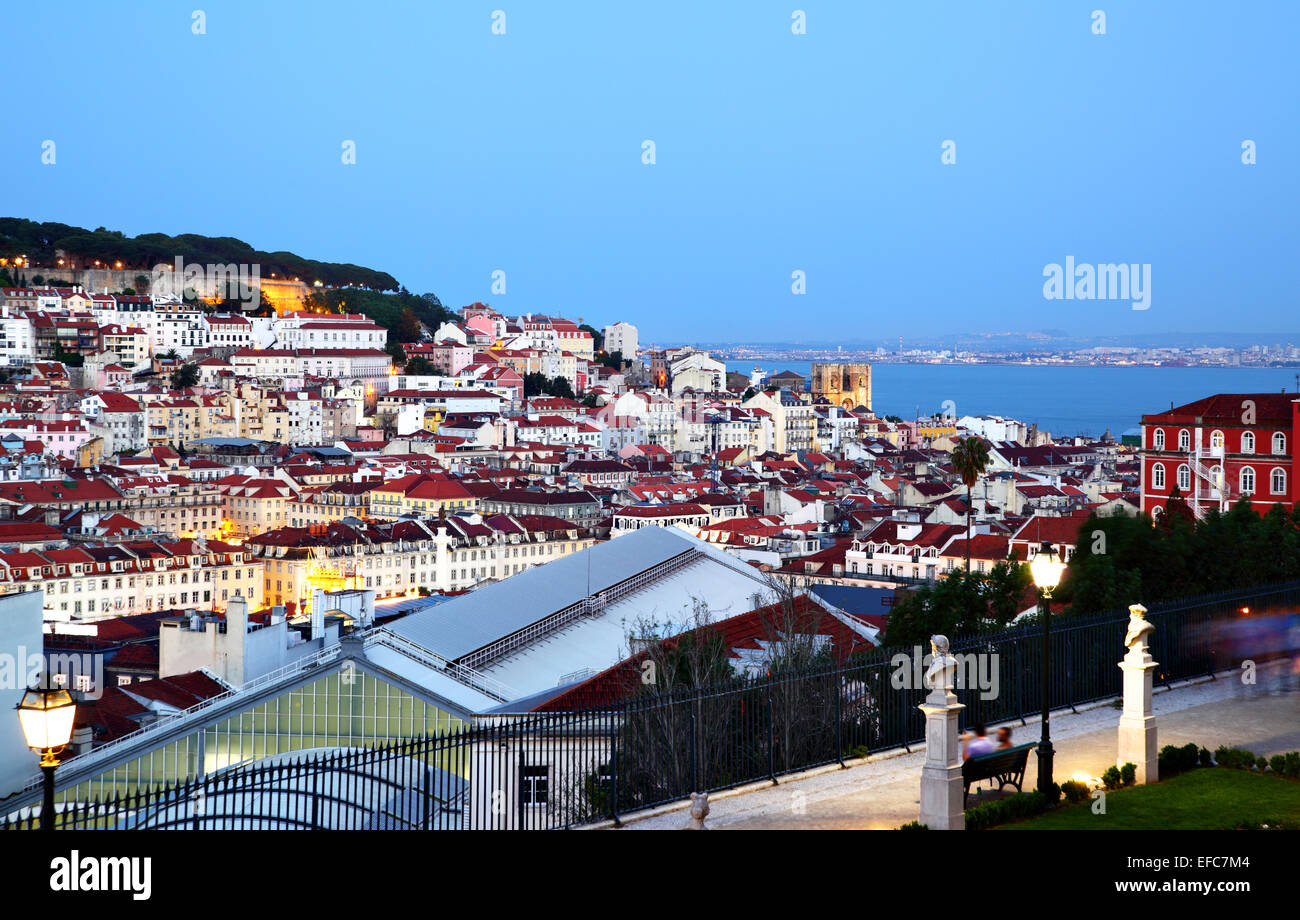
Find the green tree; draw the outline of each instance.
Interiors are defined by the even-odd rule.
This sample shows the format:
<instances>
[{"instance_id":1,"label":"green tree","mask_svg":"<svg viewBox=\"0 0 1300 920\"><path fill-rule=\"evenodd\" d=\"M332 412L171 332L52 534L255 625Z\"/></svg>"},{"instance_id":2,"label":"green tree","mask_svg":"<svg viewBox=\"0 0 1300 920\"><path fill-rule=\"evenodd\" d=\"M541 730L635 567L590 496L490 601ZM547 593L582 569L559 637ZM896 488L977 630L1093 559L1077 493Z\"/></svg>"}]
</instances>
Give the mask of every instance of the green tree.
<instances>
[{"instance_id":1,"label":"green tree","mask_svg":"<svg viewBox=\"0 0 1300 920\"><path fill-rule=\"evenodd\" d=\"M541 395L547 395L549 392L549 382L545 375L538 373L530 373L524 375L523 381L525 397L529 397Z\"/></svg>"},{"instance_id":2,"label":"green tree","mask_svg":"<svg viewBox=\"0 0 1300 920\"><path fill-rule=\"evenodd\" d=\"M428 376L436 374L436 369L425 357L417 355L407 361L404 370L406 374L416 376Z\"/></svg>"},{"instance_id":3,"label":"green tree","mask_svg":"<svg viewBox=\"0 0 1300 920\"><path fill-rule=\"evenodd\" d=\"M593 348L596 353L602 352L604 348L604 338L603 333L588 324L584 323L579 325L579 329L587 332L591 335L593 342Z\"/></svg>"},{"instance_id":4,"label":"green tree","mask_svg":"<svg viewBox=\"0 0 1300 920\"><path fill-rule=\"evenodd\" d=\"M399 316L395 327L393 331L399 341L406 343L416 343L422 338L422 326L413 309L408 307L403 309Z\"/></svg>"},{"instance_id":5,"label":"green tree","mask_svg":"<svg viewBox=\"0 0 1300 920\"><path fill-rule=\"evenodd\" d=\"M973 504L972 497L972 488L986 470L989 459L987 444L980 438L973 436L958 439L951 453L951 461L954 471L966 487L967 495L966 524L966 568L969 573L971 566L971 535Z\"/></svg>"},{"instance_id":6,"label":"green tree","mask_svg":"<svg viewBox=\"0 0 1300 920\"><path fill-rule=\"evenodd\" d=\"M197 385L199 378L199 370L196 364L186 363L175 369L170 376L172 390L182 390Z\"/></svg>"},{"instance_id":7,"label":"green tree","mask_svg":"<svg viewBox=\"0 0 1300 920\"><path fill-rule=\"evenodd\" d=\"M566 377L556 376L550 383L550 394L554 396L574 400L575 395L571 385Z\"/></svg>"}]
</instances>

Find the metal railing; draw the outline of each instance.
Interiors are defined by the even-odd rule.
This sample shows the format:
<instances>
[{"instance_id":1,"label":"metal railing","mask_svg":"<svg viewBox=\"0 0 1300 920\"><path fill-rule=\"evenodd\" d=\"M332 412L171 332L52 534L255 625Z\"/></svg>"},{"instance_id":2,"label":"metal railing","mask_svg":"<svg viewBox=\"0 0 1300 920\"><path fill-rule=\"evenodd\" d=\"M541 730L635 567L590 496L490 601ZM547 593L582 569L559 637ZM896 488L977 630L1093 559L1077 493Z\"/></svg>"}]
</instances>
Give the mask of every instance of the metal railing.
<instances>
[{"instance_id":1,"label":"metal railing","mask_svg":"<svg viewBox=\"0 0 1300 920\"><path fill-rule=\"evenodd\" d=\"M143 743L147 745L150 738L173 732L179 727L192 724L196 729L202 726L211 712L239 699L250 695L294 672L308 673L323 663L331 660L339 655L342 646L335 644L264 674L253 680L201 701L193 706L169 715L164 715L149 724L96 747L90 751L64 761L62 769L80 771L99 763L112 760L123 749ZM43 778L37 774L24 785L24 792L40 788ZM213 677L224 686L228 682Z\"/></svg>"},{"instance_id":2,"label":"metal railing","mask_svg":"<svg viewBox=\"0 0 1300 920\"><path fill-rule=\"evenodd\" d=\"M763 781L775 782L783 775L924 741L922 661L911 649L885 648L837 664L782 672L778 664L766 675L669 693L643 693L602 708L483 717L463 729L360 749L296 752L154 789L88 801L64 801L55 815L56 828L373 828L456 829L558 828L588 823L683 799L694 791L715 791ZM1038 625L958 637L950 645L957 659L963 725L1009 723L1040 712L1042 676L1046 670L1051 709L1064 709L1119 696L1127 610L1094 616L1054 620L1046 663ZM1247 604L1255 615L1300 606L1300 581L1272 586L1196 597L1154 606L1147 616L1156 628L1149 638L1159 684L1210 677L1239 663L1222 627ZM0 829L32 827L40 813L34 806L0 818Z\"/></svg>"}]
</instances>

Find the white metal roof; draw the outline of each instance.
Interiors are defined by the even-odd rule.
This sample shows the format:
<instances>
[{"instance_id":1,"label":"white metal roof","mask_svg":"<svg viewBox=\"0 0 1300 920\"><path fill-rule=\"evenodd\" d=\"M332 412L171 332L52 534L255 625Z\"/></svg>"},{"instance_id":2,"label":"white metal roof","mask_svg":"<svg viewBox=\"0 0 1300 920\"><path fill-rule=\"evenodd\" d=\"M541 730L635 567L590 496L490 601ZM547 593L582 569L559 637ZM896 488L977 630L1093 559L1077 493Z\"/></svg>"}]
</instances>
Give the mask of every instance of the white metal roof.
<instances>
[{"instance_id":1,"label":"white metal roof","mask_svg":"<svg viewBox=\"0 0 1300 920\"><path fill-rule=\"evenodd\" d=\"M629 655L628 637L644 624L654 623L656 636L668 637L692 628L697 601L705 606L708 620L715 621L754 609L753 595L763 593L763 586L746 574L704 556L606 607L597 617L580 617L544 637L482 667L482 673L527 695L558 685L562 676L586 668L604 670Z\"/></svg>"},{"instance_id":2,"label":"white metal roof","mask_svg":"<svg viewBox=\"0 0 1300 920\"><path fill-rule=\"evenodd\" d=\"M593 546L581 552L533 567L429 610L414 613L391 624L388 630L449 659L457 659L492 643L573 604L704 544L675 529L650 527Z\"/></svg>"}]
</instances>

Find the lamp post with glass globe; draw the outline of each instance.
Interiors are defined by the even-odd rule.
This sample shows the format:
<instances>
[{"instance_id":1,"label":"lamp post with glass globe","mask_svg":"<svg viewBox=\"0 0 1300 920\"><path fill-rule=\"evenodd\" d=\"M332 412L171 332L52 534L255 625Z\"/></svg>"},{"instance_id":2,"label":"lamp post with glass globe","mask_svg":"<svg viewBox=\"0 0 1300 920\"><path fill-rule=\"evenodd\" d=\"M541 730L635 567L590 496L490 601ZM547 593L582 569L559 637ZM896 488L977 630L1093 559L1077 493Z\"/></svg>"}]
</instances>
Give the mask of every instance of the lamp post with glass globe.
<instances>
[{"instance_id":1,"label":"lamp post with glass globe","mask_svg":"<svg viewBox=\"0 0 1300 920\"><path fill-rule=\"evenodd\" d=\"M40 765L44 776L44 787L40 826L42 830L53 830L55 813L54 798L55 789L54 778L59 762L58 755L70 741L75 717L75 704L67 689L44 686L27 690L17 708L27 746L41 755Z\"/></svg>"},{"instance_id":2,"label":"lamp post with glass globe","mask_svg":"<svg viewBox=\"0 0 1300 920\"><path fill-rule=\"evenodd\" d=\"M1050 702L1049 685L1050 663L1050 600L1053 592L1060 582L1066 567L1049 542L1043 542L1036 556L1029 564L1033 580L1038 590L1040 614L1042 620L1041 675L1042 708L1041 717L1041 738L1038 750L1038 790L1047 795L1052 784L1053 750L1050 737Z\"/></svg>"}]
</instances>

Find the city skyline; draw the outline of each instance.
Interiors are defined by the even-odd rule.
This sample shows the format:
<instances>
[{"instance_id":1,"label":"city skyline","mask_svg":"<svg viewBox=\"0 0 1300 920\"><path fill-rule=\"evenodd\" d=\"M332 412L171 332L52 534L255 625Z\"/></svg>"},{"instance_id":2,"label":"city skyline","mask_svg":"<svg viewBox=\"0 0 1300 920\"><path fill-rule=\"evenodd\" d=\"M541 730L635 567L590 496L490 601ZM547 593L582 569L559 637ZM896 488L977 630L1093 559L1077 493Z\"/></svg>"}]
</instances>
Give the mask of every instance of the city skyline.
<instances>
[{"instance_id":1,"label":"city skyline","mask_svg":"<svg viewBox=\"0 0 1300 920\"><path fill-rule=\"evenodd\" d=\"M413 292L434 291L450 306L482 300L508 313L556 313L601 325L630 318L650 341L747 341L878 340L990 330L1060 330L1072 336L1239 332L1284 336L1292 284L1286 267L1294 245L1296 103L1289 40L1300 14L1280 4L1240 10L1209 4L1107 4L1102 35L1088 8L1011 2L977 9L942 3L936 16L911 9L807 8L803 35L788 8L765 5L618 11L575 3L554 11L505 9L499 35L491 9L405 10L396 22L357 19L339 4L207 4L200 33L189 12L146 3L130 21L89 5L73 16L36 6L13 11L15 34L58 34L70 44L150 49L96 70L97 91L116 105L69 106L60 102L82 91L72 69L43 67L40 42L18 42L10 49L22 89L25 110L0 158L10 182L9 215L147 233L230 234L258 247L387 270ZM1051 266L1080 264L1104 279L1106 265L1132 265L1145 297L1074 303L1088 288L1045 297ZM102 143L118 129L123 106L145 112L133 143ZM265 115L242 116L221 99L260 100ZM329 48L355 49L336 62Z\"/></svg>"}]
</instances>

